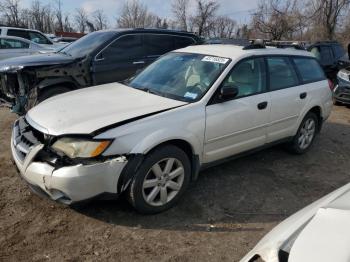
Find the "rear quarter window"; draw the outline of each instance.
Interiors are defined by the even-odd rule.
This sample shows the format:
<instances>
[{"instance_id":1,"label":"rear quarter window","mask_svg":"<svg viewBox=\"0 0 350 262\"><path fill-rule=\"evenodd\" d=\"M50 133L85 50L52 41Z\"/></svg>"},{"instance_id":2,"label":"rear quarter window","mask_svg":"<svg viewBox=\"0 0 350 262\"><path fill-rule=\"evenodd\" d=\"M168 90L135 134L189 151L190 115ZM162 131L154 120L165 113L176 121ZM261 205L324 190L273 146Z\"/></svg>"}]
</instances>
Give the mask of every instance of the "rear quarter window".
<instances>
[{"instance_id":1,"label":"rear quarter window","mask_svg":"<svg viewBox=\"0 0 350 262\"><path fill-rule=\"evenodd\" d=\"M315 59L311 58L293 58L293 60L300 76L301 76L303 83L320 81L325 79L325 75L321 67L317 61Z\"/></svg>"},{"instance_id":2,"label":"rear quarter window","mask_svg":"<svg viewBox=\"0 0 350 262\"><path fill-rule=\"evenodd\" d=\"M174 37L175 41L175 49L179 49L182 48L195 44L195 40L194 42L193 38L188 37L184 37L176 36Z\"/></svg>"}]
</instances>

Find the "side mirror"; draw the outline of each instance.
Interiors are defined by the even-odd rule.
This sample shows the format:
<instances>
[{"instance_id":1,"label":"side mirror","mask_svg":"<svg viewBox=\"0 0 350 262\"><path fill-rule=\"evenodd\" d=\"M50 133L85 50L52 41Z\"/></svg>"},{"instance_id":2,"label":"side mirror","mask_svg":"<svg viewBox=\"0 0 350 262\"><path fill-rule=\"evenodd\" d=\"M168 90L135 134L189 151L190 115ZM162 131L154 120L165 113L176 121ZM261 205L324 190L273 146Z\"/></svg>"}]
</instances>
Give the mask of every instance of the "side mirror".
<instances>
[{"instance_id":1,"label":"side mirror","mask_svg":"<svg viewBox=\"0 0 350 262\"><path fill-rule=\"evenodd\" d=\"M221 100L225 101L230 100L234 98L238 95L239 91L237 87L233 86L223 86L220 91L219 98Z\"/></svg>"}]
</instances>

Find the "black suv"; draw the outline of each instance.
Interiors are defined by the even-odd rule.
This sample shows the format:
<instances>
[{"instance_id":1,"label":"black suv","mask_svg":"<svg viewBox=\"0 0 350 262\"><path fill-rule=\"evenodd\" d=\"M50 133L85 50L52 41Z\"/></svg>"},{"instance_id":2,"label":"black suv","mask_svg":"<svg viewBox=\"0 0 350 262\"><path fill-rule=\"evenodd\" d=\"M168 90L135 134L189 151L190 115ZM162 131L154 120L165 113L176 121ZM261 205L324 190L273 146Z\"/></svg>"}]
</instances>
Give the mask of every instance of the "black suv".
<instances>
[{"instance_id":1,"label":"black suv","mask_svg":"<svg viewBox=\"0 0 350 262\"><path fill-rule=\"evenodd\" d=\"M339 70L346 67L350 65L349 56L341 45L341 44L335 41L321 41L310 45L307 48L307 50L313 53L319 61L325 72L328 78L335 83L337 82L337 74Z\"/></svg>"},{"instance_id":2,"label":"black suv","mask_svg":"<svg viewBox=\"0 0 350 262\"><path fill-rule=\"evenodd\" d=\"M130 29L126 30L104 30L91 33L53 54L41 54L3 60L0 64L0 102L12 107L13 111L20 114L24 113L34 105L52 96L79 88L102 84L126 80L165 53L180 48L201 43L201 39L195 35L187 32L156 29Z\"/></svg>"}]
</instances>

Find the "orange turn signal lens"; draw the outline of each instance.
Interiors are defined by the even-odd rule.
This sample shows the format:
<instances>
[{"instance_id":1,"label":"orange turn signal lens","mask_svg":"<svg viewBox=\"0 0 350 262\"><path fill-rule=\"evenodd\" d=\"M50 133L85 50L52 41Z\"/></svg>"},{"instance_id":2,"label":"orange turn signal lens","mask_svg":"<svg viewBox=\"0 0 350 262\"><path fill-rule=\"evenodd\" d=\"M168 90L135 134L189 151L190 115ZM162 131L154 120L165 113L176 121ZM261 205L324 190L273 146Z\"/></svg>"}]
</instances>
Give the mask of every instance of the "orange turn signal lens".
<instances>
[{"instance_id":1,"label":"orange turn signal lens","mask_svg":"<svg viewBox=\"0 0 350 262\"><path fill-rule=\"evenodd\" d=\"M99 155L109 146L110 142L111 141L102 141L91 154L90 156L93 157L95 157Z\"/></svg>"}]
</instances>

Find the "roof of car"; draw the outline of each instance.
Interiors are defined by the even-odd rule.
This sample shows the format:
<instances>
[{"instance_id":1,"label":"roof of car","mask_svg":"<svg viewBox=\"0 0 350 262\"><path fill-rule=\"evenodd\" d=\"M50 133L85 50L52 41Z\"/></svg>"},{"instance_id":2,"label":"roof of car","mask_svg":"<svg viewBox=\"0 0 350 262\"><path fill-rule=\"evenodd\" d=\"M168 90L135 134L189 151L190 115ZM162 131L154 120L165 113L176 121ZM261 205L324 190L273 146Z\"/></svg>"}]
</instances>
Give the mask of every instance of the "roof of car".
<instances>
[{"instance_id":1,"label":"roof of car","mask_svg":"<svg viewBox=\"0 0 350 262\"><path fill-rule=\"evenodd\" d=\"M313 57L313 54L309 52L301 50L290 49L286 48L286 49L270 47L244 50L244 47L240 46L216 44L218 45L201 45L189 46L185 48L176 50L176 52L181 52L201 54L224 57L226 58L230 58L233 60L247 56L258 55L284 55Z\"/></svg>"},{"instance_id":2,"label":"roof of car","mask_svg":"<svg viewBox=\"0 0 350 262\"><path fill-rule=\"evenodd\" d=\"M5 29L18 30L33 31L42 33L40 31L33 29L24 28L20 27L14 27L0 26L0 29Z\"/></svg>"},{"instance_id":3,"label":"roof of car","mask_svg":"<svg viewBox=\"0 0 350 262\"><path fill-rule=\"evenodd\" d=\"M143 33L147 32L152 33L160 33L167 34L165 33L172 34L176 34L189 35L194 36L195 34L191 32L178 30L163 29L155 28L118 28L116 29L109 29L101 30L99 31L111 32L120 33L131 32L135 33L135 32L139 33Z\"/></svg>"}]
</instances>

